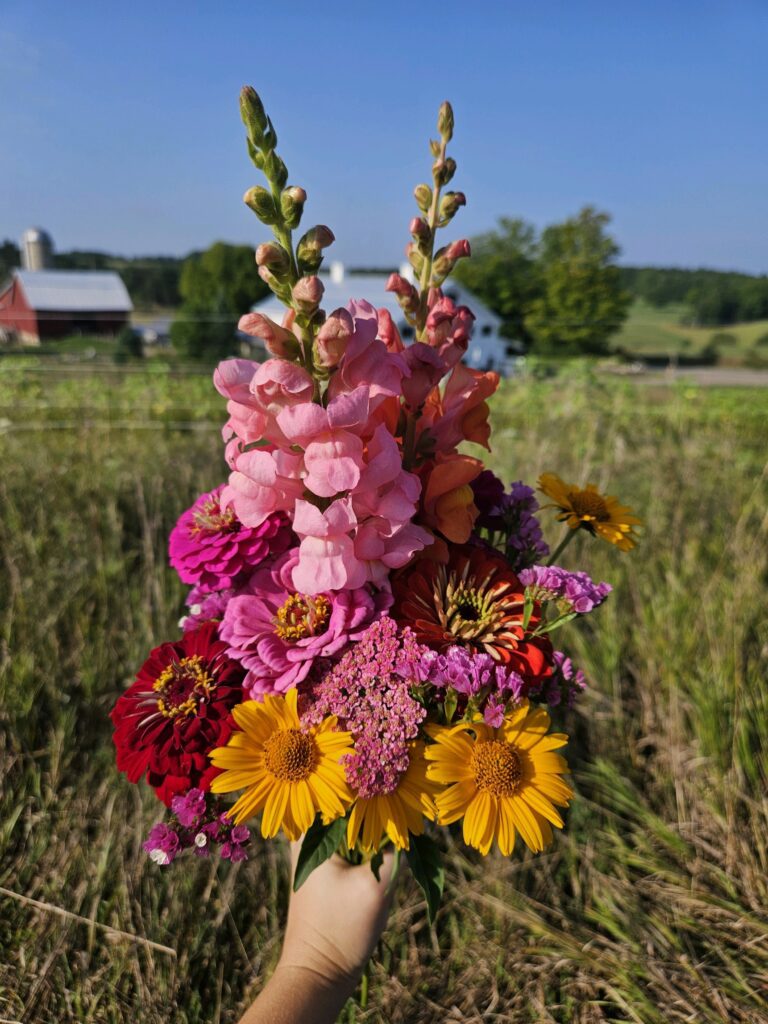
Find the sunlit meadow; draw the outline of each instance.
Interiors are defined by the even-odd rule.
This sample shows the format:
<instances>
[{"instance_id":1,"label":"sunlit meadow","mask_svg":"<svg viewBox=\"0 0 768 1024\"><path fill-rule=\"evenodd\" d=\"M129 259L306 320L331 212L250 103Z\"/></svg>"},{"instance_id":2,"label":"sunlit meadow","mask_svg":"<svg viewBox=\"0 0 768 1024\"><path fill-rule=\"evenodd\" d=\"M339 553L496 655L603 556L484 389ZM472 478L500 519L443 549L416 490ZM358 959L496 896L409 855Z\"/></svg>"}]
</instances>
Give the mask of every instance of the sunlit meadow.
<instances>
[{"instance_id":1,"label":"sunlit meadow","mask_svg":"<svg viewBox=\"0 0 768 1024\"><path fill-rule=\"evenodd\" d=\"M615 585L610 601L579 628L569 627L568 647L590 680L589 692L565 722L578 793L565 829L545 855L479 858L447 836L449 881L434 931L429 929L418 889L405 872L398 883L395 908L372 967L367 1005L349 1004L343 1020L365 1022L702 1022L768 1022L768 623L765 610L768 585L768 399L764 390L722 391L631 383L572 369L552 379L508 381L493 400L494 452L488 463L503 479L533 481L542 470L604 487L640 512L646 523L640 548L630 554L582 537L563 558L579 565L578 543L591 543L590 573ZM179 513L224 476L219 432L224 406L205 375L173 369L83 369L60 363L4 360L0 366L0 554L0 1019L29 1022L233 1022L260 987L277 959L289 879L281 845L254 839L250 861L237 866L185 858L164 871L143 854L140 843L159 810L152 794L129 785L115 771L108 711L151 646L174 633L184 590L166 563L166 538ZM547 512L544 532L556 544L560 529Z\"/></svg>"}]
</instances>

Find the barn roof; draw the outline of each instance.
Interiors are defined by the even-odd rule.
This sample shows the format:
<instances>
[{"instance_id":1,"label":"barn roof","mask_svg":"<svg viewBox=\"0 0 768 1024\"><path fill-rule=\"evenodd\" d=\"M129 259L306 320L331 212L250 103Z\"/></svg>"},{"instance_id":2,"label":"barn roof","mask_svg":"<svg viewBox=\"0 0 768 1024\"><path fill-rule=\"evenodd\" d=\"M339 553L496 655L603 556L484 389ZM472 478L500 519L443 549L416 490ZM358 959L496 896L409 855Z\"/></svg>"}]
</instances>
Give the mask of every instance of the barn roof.
<instances>
[{"instance_id":1,"label":"barn roof","mask_svg":"<svg viewBox=\"0 0 768 1024\"><path fill-rule=\"evenodd\" d=\"M127 290L118 274L113 271L87 271L51 270L37 271L17 270L15 274L16 280L20 283L27 301L32 308L39 311L126 312L134 309Z\"/></svg>"}]
</instances>

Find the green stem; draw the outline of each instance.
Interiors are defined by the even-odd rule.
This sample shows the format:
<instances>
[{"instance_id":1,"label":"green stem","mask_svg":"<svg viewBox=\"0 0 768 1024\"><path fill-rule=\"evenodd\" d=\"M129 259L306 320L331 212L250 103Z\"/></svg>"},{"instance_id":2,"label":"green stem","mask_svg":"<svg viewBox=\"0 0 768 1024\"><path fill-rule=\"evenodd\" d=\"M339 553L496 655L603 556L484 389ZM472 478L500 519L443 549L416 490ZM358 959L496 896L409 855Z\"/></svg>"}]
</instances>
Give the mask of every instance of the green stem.
<instances>
[{"instance_id":1,"label":"green stem","mask_svg":"<svg viewBox=\"0 0 768 1024\"><path fill-rule=\"evenodd\" d=\"M427 316L427 303L431 278L436 231L437 216L441 187L434 172L433 175L433 190L432 203L428 214L427 221L430 231L430 239L429 252L425 257L420 277L420 301L416 324L416 340L423 340ZM442 162L446 159L447 140L442 138L438 160Z\"/></svg>"},{"instance_id":2,"label":"green stem","mask_svg":"<svg viewBox=\"0 0 768 1024\"><path fill-rule=\"evenodd\" d=\"M574 537L578 531L577 529L572 529L568 526L566 535L550 557L546 565L553 565Z\"/></svg>"},{"instance_id":3,"label":"green stem","mask_svg":"<svg viewBox=\"0 0 768 1024\"><path fill-rule=\"evenodd\" d=\"M368 1002L369 986L370 961L369 961L364 968L360 983L360 1006L364 1011L367 1007Z\"/></svg>"}]
</instances>

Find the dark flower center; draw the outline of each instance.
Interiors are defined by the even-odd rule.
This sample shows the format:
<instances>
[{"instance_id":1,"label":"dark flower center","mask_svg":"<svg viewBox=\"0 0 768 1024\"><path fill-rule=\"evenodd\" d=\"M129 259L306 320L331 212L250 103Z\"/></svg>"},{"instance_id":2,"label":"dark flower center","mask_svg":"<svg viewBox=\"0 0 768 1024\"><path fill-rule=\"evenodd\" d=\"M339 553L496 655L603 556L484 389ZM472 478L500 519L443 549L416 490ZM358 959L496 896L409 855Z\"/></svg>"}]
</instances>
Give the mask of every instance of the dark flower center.
<instances>
[{"instance_id":1,"label":"dark flower center","mask_svg":"<svg viewBox=\"0 0 768 1024\"><path fill-rule=\"evenodd\" d=\"M516 747L509 743L495 740L477 742L474 747L470 762L470 766L478 789L486 790L497 796L513 796L519 789L523 773L520 755Z\"/></svg>"},{"instance_id":2,"label":"dark flower center","mask_svg":"<svg viewBox=\"0 0 768 1024\"><path fill-rule=\"evenodd\" d=\"M169 664L153 684L153 689L157 694L157 709L164 717L182 720L179 716L187 717L197 715L200 704L209 699L216 686L214 678L208 673L206 664L200 655L194 655Z\"/></svg>"},{"instance_id":3,"label":"dark flower center","mask_svg":"<svg viewBox=\"0 0 768 1024\"><path fill-rule=\"evenodd\" d=\"M200 533L229 533L237 531L240 525L232 508L222 509L217 500L208 500L194 510L192 515L193 523L190 529L190 533L194 536Z\"/></svg>"},{"instance_id":4,"label":"dark flower center","mask_svg":"<svg viewBox=\"0 0 768 1024\"><path fill-rule=\"evenodd\" d=\"M603 522L610 521L610 515L604 498L596 492L587 490L568 491L568 499L575 515L583 520Z\"/></svg>"},{"instance_id":5,"label":"dark flower center","mask_svg":"<svg viewBox=\"0 0 768 1024\"><path fill-rule=\"evenodd\" d=\"M314 770L317 760L317 749L312 737L296 729L276 731L266 741L264 745L265 766L273 776L283 781L297 782L306 779Z\"/></svg>"},{"instance_id":6,"label":"dark flower center","mask_svg":"<svg viewBox=\"0 0 768 1024\"><path fill-rule=\"evenodd\" d=\"M293 641L316 635L324 631L330 617L331 605L329 600L321 595L312 597L294 592L277 611L274 621L276 635L284 640Z\"/></svg>"}]
</instances>

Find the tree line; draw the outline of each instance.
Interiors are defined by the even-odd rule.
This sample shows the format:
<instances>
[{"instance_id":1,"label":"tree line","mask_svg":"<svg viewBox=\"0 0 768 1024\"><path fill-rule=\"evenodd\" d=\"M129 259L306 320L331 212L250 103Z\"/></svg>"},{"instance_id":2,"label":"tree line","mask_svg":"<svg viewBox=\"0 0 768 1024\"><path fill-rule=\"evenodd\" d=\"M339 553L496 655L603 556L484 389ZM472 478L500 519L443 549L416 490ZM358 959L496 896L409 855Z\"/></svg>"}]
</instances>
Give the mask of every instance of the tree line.
<instances>
[{"instance_id":1,"label":"tree line","mask_svg":"<svg viewBox=\"0 0 768 1024\"><path fill-rule=\"evenodd\" d=\"M706 269L689 269L654 267L620 267L622 285L635 296L655 306L683 303L687 308L684 318L689 324L705 326L718 326L764 319L768 319L768 275L758 276L735 272L725 272Z\"/></svg>"}]
</instances>

